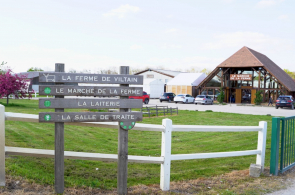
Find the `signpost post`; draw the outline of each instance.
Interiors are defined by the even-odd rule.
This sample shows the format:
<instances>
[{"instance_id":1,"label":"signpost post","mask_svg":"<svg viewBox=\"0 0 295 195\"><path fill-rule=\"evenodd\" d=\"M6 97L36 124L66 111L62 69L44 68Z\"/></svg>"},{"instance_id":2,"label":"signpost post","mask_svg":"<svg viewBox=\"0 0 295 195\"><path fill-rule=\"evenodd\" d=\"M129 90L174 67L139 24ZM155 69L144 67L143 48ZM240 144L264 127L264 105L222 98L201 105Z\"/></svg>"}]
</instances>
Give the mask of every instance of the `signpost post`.
<instances>
[{"instance_id":1,"label":"signpost post","mask_svg":"<svg viewBox=\"0 0 295 195\"><path fill-rule=\"evenodd\" d=\"M64 122L56 122L55 125L55 189L57 193L63 193L64 189ZM57 64L59 63L55 64L55 72L64 72L64 64ZM55 112L64 112L64 108L57 108L56 107ZM62 99L65 97L62 95L58 95L54 97L57 99ZM63 85L63 83L56 83L56 85Z\"/></svg>"},{"instance_id":2,"label":"signpost post","mask_svg":"<svg viewBox=\"0 0 295 195\"><path fill-rule=\"evenodd\" d=\"M39 113L39 122L55 122L55 189L57 193L63 193L64 189L64 122L101 122L118 121L118 174L117 178L118 194L127 194L127 177L128 155L128 130L132 129L137 121L142 121L142 112L131 112L130 108L142 108L142 100L128 99L128 96L141 96L143 91L140 87L129 87L129 84L143 84L143 76L133 75L129 75L129 66L124 66L120 67L120 75L96 74L86 74L64 73L64 64L55 64L55 73L39 73L39 82L53 82L57 85L44 85L39 87L39 91L40 95L54 95L56 98L40 98L39 103L39 108L54 108L56 112L49 112ZM64 108L93 108L97 109L104 108L119 108L121 112L64 112ZM120 87L92 86L80 86L62 85L65 83L87 83L110 84L120 84ZM101 99L93 98L68 98L64 99L64 96L114 96L110 99L106 98ZM116 98L118 95L120 99Z\"/></svg>"},{"instance_id":3,"label":"signpost post","mask_svg":"<svg viewBox=\"0 0 295 195\"><path fill-rule=\"evenodd\" d=\"M117 190L118 194L127 194L127 183L128 165L128 131L125 130L127 129L123 129L119 121L118 134L118 163L117 186ZM125 66L121 66L120 69L120 74L124 74L125 75L129 74L129 67ZM125 108L121 108L119 112L127 112L130 110ZM121 84L120 87L127 87L130 85L125 85ZM120 97L120 99L126 99L129 97Z\"/></svg>"}]
</instances>

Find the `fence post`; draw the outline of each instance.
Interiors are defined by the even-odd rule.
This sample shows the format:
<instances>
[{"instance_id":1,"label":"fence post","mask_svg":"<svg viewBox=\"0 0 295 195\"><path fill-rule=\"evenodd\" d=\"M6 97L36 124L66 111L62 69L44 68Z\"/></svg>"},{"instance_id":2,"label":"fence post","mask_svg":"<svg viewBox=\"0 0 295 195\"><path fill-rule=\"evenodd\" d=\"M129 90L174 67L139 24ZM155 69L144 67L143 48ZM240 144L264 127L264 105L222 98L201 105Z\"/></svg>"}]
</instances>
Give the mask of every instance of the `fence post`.
<instances>
[{"instance_id":1,"label":"fence post","mask_svg":"<svg viewBox=\"0 0 295 195\"><path fill-rule=\"evenodd\" d=\"M163 108L164 113L163 111L164 115L165 117L165 108L163 106Z\"/></svg>"},{"instance_id":2,"label":"fence post","mask_svg":"<svg viewBox=\"0 0 295 195\"><path fill-rule=\"evenodd\" d=\"M265 157L266 142L267 130L267 122L265 121L260 121L258 126L262 128L262 130L258 132L258 141L257 150L260 150L261 152L261 154L257 154L256 160L256 164L261 165L262 171L262 173L264 169Z\"/></svg>"},{"instance_id":3,"label":"fence post","mask_svg":"<svg viewBox=\"0 0 295 195\"><path fill-rule=\"evenodd\" d=\"M161 165L160 182L160 186L161 190L166 191L170 189L170 177L171 157L171 145L172 125L172 120L168 119L163 119L162 122L162 124L165 128L163 132L162 133L162 139L161 152L161 156L164 157L164 161Z\"/></svg>"},{"instance_id":4,"label":"fence post","mask_svg":"<svg viewBox=\"0 0 295 195\"><path fill-rule=\"evenodd\" d=\"M272 127L271 148L270 165L270 174L277 175L278 175L278 167L279 151L280 133L280 118L276 117L273 117L272 120Z\"/></svg>"},{"instance_id":5,"label":"fence post","mask_svg":"<svg viewBox=\"0 0 295 195\"><path fill-rule=\"evenodd\" d=\"M0 106L0 186L5 186L5 107L1 105Z\"/></svg>"}]
</instances>

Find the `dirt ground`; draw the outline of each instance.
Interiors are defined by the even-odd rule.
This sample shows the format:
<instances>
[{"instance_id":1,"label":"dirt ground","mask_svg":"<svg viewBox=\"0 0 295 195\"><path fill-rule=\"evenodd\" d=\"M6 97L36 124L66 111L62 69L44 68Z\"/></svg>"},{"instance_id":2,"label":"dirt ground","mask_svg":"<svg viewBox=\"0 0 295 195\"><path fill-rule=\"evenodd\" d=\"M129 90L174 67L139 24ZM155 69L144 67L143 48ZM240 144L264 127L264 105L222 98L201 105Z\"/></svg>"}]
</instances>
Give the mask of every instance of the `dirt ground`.
<instances>
[{"instance_id":1,"label":"dirt ground","mask_svg":"<svg viewBox=\"0 0 295 195\"><path fill-rule=\"evenodd\" d=\"M208 178L199 178L195 180L182 181L178 182L171 182L170 192L162 192L158 184L146 186L144 185L135 186L128 188L128 194L221 194L266 194L286 187L292 184L295 180L295 166L294 168L278 176L273 176L269 174L269 169L266 169L260 178L254 178L249 176L249 170L237 171L233 171L229 173ZM54 186L45 186L30 182L22 178L17 178L9 176L6 176L6 187L0 187L0 195L42 195L47 194L49 195L54 194ZM111 194L117 194L116 189L112 190L105 190L89 188L65 188L64 194L78 195Z\"/></svg>"}]
</instances>

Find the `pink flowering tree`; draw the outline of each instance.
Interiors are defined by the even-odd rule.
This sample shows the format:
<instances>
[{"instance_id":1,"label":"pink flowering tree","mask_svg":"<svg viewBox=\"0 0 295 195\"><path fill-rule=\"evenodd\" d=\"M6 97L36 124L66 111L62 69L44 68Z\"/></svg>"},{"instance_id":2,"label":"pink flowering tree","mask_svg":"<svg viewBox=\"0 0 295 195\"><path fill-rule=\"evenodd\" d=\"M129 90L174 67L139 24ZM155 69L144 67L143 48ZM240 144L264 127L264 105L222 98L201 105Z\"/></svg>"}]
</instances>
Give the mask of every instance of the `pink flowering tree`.
<instances>
[{"instance_id":1,"label":"pink flowering tree","mask_svg":"<svg viewBox=\"0 0 295 195\"><path fill-rule=\"evenodd\" d=\"M7 99L7 106L9 102L9 95L15 95L16 98L24 98L26 97L31 98L32 96L30 92L28 92L28 88L29 86L27 82L26 83L27 79L25 75L18 76L17 74L13 75L11 70L8 70L6 73L2 74L0 74L0 98L6 97Z\"/></svg>"}]
</instances>

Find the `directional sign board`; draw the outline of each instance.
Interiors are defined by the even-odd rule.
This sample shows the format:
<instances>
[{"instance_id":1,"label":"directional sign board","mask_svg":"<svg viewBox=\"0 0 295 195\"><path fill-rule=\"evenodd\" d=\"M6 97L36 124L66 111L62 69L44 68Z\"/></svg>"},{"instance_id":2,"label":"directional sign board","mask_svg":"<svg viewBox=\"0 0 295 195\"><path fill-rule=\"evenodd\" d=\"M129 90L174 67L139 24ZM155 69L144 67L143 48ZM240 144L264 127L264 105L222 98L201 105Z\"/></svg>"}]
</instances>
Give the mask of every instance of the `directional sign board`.
<instances>
[{"instance_id":1,"label":"directional sign board","mask_svg":"<svg viewBox=\"0 0 295 195\"><path fill-rule=\"evenodd\" d=\"M141 75L120 75L100 74L92 74L64 73L58 73L54 72L56 73L39 73L39 82L47 82L68 83L87 83L108 84L125 84L142 85L143 83L143 76Z\"/></svg>"},{"instance_id":2,"label":"directional sign board","mask_svg":"<svg viewBox=\"0 0 295 195\"><path fill-rule=\"evenodd\" d=\"M39 101L39 108L48 108L46 109L53 108L77 108L82 109L86 108L89 109L110 108L142 108L142 100L140 99L103 99L87 98L89 99L75 98L58 99L52 98L40 98Z\"/></svg>"},{"instance_id":3,"label":"directional sign board","mask_svg":"<svg viewBox=\"0 0 295 195\"><path fill-rule=\"evenodd\" d=\"M39 88L39 94L42 95L54 95L75 96L142 96L143 91L141 87L116 87L96 86L73 86L59 85L61 86L55 85L40 85Z\"/></svg>"},{"instance_id":4,"label":"directional sign board","mask_svg":"<svg viewBox=\"0 0 295 195\"><path fill-rule=\"evenodd\" d=\"M42 122L107 122L118 121L123 122L122 125L126 124L128 128L126 128L122 127L127 130L131 129L135 124L135 121L142 121L142 113L140 112L121 112L123 113L115 112L59 112L61 113L55 112L45 112L43 113L39 113L39 121ZM130 120L131 124L127 124ZM134 124L131 123L133 122Z\"/></svg>"}]
</instances>

